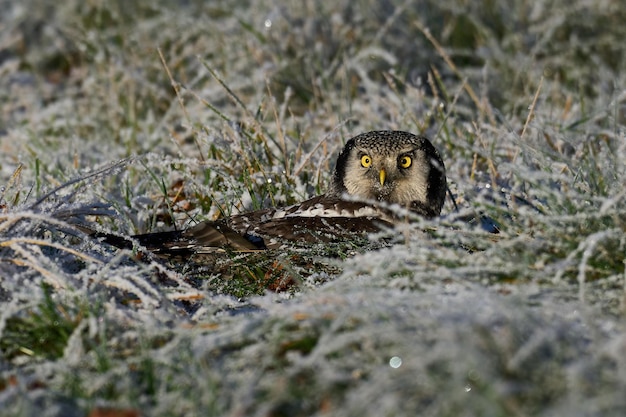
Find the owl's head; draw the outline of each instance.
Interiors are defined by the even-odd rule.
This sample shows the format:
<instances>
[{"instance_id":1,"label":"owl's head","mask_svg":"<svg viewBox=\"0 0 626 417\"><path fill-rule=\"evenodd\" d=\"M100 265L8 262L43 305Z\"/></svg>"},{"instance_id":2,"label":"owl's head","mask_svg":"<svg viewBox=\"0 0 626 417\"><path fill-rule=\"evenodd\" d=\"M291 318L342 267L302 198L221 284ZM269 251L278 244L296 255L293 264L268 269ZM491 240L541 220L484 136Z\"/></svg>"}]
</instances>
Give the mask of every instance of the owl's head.
<instances>
[{"instance_id":1,"label":"owl's head","mask_svg":"<svg viewBox=\"0 0 626 417\"><path fill-rule=\"evenodd\" d=\"M346 194L359 199L380 201L409 208L427 217L439 216L444 203L446 191L445 166L438 152L428 139L407 132L395 131L374 131L361 134L349 140L338 157L332 183L328 194L339 196Z\"/></svg>"}]
</instances>

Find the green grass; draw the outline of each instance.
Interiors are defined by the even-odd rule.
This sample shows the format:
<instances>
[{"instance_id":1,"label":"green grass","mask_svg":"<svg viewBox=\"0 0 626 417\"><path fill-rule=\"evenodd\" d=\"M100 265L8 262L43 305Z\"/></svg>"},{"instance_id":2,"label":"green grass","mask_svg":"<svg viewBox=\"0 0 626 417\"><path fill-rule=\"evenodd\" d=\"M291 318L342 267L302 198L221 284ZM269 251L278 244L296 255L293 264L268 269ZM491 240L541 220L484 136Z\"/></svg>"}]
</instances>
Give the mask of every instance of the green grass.
<instances>
[{"instance_id":1,"label":"green grass","mask_svg":"<svg viewBox=\"0 0 626 417\"><path fill-rule=\"evenodd\" d=\"M58 7L31 0L0 3L0 316L0 415L82 416L103 408L157 415L525 415L622 416L626 410L623 317L626 303L625 104L625 12L619 1L492 2L428 1L250 2L66 2ZM326 190L336 155L349 137L374 129L399 129L429 136L445 158L449 184L461 213L495 220L501 233L494 235L460 220L450 199L440 220L413 224L402 236L242 255L158 261L132 251L118 251L79 232L77 223L124 235L176 228L249 210L295 203ZM389 366L392 356L403 359L400 368Z\"/></svg>"}]
</instances>

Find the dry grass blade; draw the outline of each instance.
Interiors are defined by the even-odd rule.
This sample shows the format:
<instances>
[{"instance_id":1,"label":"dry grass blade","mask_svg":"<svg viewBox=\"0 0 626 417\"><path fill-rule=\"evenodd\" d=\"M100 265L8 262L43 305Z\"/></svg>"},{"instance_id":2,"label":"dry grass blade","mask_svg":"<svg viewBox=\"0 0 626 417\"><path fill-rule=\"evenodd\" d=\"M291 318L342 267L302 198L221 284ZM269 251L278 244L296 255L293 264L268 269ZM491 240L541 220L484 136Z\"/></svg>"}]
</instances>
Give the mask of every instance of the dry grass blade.
<instances>
[{"instance_id":1,"label":"dry grass blade","mask_svg":"<svg viewBox=\"0 0 626 417\"><path fill-rule=\"evenodd\" d=\"M102 264L102 261L75 250L73 249L57 243L39 239L27 238L14 237L0 242L0 247L4 247L11 248L16 244L22 244L22 243L40 246L45 246L57 249L66 252L84 260L90 262L98 264Z\"/></svg>"},{"instance_id":2,"label":"dry grass blade","mask_svg":"<svg viewBox=\"0 0 626 417\"><path fill-rule=\"evenodd\" d=\"M522 131L519 138L523 138L526 132L528 126L533 117L537 101L543 84L544 77L542 76L540 79L539 84L538 86L531 105L529 108L529 111L523 127Z\"/></svg>"},{"instance_id":3,"label":"dry grass blade","mask_svg":"<svg viewBox=\"0 0 626 417\"><path fill-rule=\"evenodd\" d=\"M12 263L18 266L23 267L29 268L38 272L44 277L46 278L46 282L53 286L55 289L64 288L64 285L58 280L54 274L35 262L29 261L23 259L17 258L1 258L0 261Z\"/></svg>"},{"instance_id":4,"label":"dry grass blade","mask_svg":"<svg viewBox=\"0 0 626 417\"><path fill-rule=\"evenodd\" d=\"M108 175L110 175L115 172L122 169L135 160L135 157L130 157L111 163L107 164L103 167L93 172L76 178L66 182L56 187L52 190L41 197L34 203L30 207L30 209L34 209L49 198L57 193L61 190L69 187L75 184L99 178Z\"/></svg>"},{"instance_id":5,"label":"dry grass blade","mask_svg":"<svg viewBox=\"0 0 626 417\"><path fill-rule=\"evenodd\" d=\"M461 81L465 78L462 73L454 63L445 51L443 47L432 35L427 27L423 25L420 21L416 20L414 23L417 27L431 43L448 66ZM480 99L473 89L468 83L464 83L464 88L478 109L489 118L490 123L495 126L496 122L493 113L489 104L483 100Z\"/></svg>"},{"instance_id":6,"label":"dry grass blade","mask_svg":"<svg viewBox=\"0 0 626 417\"><path fill-rule=\"evenodd\" d=\"M170 81L170 83L175 92L177 99L189 127L193 126L191 118L186 108L183 97L182 97L179 83L175 81L171 72L163 55L161 48L157 48L158 53L162 64ZM194 142L196 146L198 157L200 160L204 161L204 156L197 138L195 130L193 135L194 139ZM175 141L176 145L183 156L183 151L179 142Z\"/></svg>"},{"instance_id":7,"label":"dry grass blade","mask_svg":"<svg viewBox=\"0 0 626 417\"><path fill-rule=\"evenodd\" d=\"M5 198L5 197L7 190L14 186L19 180L20 175L23 169L23 165L21 164L16 168L11 176L9 181L7 185L3 187L0 187L0 208L2 208L2 203Z\"/></svg>"}]
</instances>

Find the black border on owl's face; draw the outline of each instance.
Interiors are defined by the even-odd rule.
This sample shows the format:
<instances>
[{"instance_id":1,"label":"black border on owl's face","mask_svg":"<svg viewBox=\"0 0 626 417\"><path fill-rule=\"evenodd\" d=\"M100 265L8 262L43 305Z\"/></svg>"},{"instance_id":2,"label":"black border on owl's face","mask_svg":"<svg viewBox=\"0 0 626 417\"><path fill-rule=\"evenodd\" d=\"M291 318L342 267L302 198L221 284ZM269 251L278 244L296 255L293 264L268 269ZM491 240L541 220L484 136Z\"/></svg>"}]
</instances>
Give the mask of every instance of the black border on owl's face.
<instances>
[{"instance_id":1,"label":"black border on owl's face","mask_svg":"<svg viewBox=\"0 0 626 417\"><path fill-rule=\"evenodd\" d=\"M399 191L392 187L385 189L377 183L379 172L369 173L369 178L371 190L366 191L365 183L359 183L359 190L366 194L360 197L397 202L417 208L431 216L439 215L445 201L446 185L445 166L438 152L428 139L407 132L395 131L375 131L365 133L351 138L346 144L338 157L329 194L340 196L348 191L345 182L346 174L349 167L351 171L358 172L355 167L360 167L360 159L363 153L370 152L379 156L384 155L393 156L394 161L389 160L385 162L385 166L389 167L394 164L392 172L393 177L389 178L391 184L398 185L398 181L404 181ZM397 166L397 158L404 155L411 155L413 159L411 166L407 169L402 169ZM373 159L371 167L380 169ZM410 180L405 182L406 176ZM354 189L354 184L350 187Z\"/></svg>"},{"instance_id":2,"label":"black border on owl's face","mask_svg":"<svg viewBox=\"0 0 626 417\"><path fill-rule=\"evenodd\" d=\"M332 183L329 191L337 196L341 196L342 194L346 193L346 188L343 182L345 175L347 161L350 154L355 145L355 138L353 137L346 143L343 149L338 156L337 159L332 180Z\"/></svg>"}]
</instances>

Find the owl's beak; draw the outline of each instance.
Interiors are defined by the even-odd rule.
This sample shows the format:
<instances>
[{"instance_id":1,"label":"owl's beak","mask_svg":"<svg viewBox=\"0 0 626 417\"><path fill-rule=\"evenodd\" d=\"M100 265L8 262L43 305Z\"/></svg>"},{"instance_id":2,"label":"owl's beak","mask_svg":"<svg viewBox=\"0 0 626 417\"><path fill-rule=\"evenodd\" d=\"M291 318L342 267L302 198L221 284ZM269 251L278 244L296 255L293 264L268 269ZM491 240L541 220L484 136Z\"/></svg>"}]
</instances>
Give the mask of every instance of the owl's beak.
<instances>
[{"instance_id":1,"label":"owl's beak","mask_svg":"<svg viewBox=\"0 0 626 417\"><path fill-rule=\"evenodd\" d=\"M386 173L384 169L381 169L379 173L379 178L381 186L384 186L385 179L386 177Z\"/></svg>"}]
</instances>

